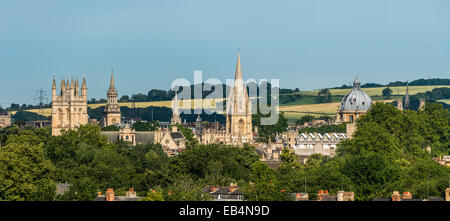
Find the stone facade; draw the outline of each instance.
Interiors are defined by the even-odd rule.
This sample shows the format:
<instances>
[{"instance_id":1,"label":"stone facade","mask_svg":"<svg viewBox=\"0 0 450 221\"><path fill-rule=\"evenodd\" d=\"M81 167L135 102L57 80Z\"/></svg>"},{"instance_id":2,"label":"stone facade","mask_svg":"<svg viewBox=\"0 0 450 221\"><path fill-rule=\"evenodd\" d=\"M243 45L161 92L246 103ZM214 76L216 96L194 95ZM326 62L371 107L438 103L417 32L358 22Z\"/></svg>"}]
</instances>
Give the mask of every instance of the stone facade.
<instances>
[{"instance_id":1,"label":"stone facade","mask_svg":"<svg viewBox=\"0 0 450 221\"><path fill-rule=\"evenodd\" d=\"M61 135L61 130L75 129L80 126L88 123L87 104L87 90L86 81L83 77L83 81L80 89L78 80L74 80L68 81L62 80L60 86L60 91L61 92L57 93L56 82L53 78L52 95L52 135L55 136Z\"/></svg>"},{"instance_id":2,"label":"stone facade","mask_svg":"<svg viewBox=\"0 0 450 221\"><path fill-rule=\"evenodd\" d=\"M119 124L121 123L121 116L120 107L118 104L118 93L116 89L115 90L114 75L112 72L111 76L109 89L107 93L107 104L104 110L103 125L104 127Z\"/></svg>"},{"instance_id":3,"label":"stone facade","mask_svg":"<svg viewBox=\"0 0 450 221\"><path fill-rule=\"evenodd\" d=\"M302 132L298 137L295 138L295 144L291 147L297 155L302 156L308 156L314 154L320 154L333 157L335 153L337 145L340 141L344 140L348 137L343 133L333 133L329 134L311 133L307 134ZM276 138L278 143L280 138Z\"/></svg>"},{"instance_id":4,"label":"stone facade","mask_svg":"<svg viewBox=\"0 0 450 221\"><path fill-rule=\"evenodd\" d=\"M10 112L6 112L4 113L0 113L0 129L6 127L11 126L12 118Z\"/></svg>"}]
</instances>

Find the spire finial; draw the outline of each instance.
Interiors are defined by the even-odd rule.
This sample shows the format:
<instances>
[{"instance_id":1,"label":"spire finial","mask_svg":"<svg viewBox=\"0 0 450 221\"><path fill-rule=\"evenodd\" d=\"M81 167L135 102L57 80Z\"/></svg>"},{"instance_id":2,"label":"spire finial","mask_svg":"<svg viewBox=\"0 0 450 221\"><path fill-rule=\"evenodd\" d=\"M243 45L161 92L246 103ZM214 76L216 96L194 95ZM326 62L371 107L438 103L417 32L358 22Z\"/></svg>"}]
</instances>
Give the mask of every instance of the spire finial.
<instances>
[{"instance_id":1,"label":"spire finial","mask_svg":"<svg viewBox=\"0 0 450 221\"><path fill-rule=\"evenodd\" d=\"M52 89L56 89L56 80L54 74L53 76L53 80Z\"/></svg>"}]
</instances>

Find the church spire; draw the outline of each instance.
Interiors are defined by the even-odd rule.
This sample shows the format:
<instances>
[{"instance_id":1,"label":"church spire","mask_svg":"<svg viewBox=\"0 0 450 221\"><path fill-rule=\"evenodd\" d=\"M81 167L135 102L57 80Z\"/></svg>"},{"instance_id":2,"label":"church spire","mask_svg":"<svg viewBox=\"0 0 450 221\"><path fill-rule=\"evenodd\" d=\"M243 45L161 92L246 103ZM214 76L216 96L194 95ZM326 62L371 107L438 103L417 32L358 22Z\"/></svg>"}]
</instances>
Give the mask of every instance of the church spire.
<instances>
[{"instance_id":1,"label":"church spire","mask_svg":"<svg viewBox=\"0 0 450 221\"><path fill-rule=\"evenodd\" d=\"M174 104L174 107L173 114L178 115L179 115L179 104L177 94L177 92L175 92L174 101L173 100Z\"/></svg>"},{"instance_id":2,"label":"church spire","mask_svg":"<svg viewBox=\"0 0 450 221\"><path fill-rule=\"evenodd\" d=\"M240 61L240 53L238 48L238 51L237 60L236 67L235 80L242 80L242 75Z\"/></svg>"},{"instance_id":3,"label":"church spire","mask_svg":"<svg viewBox=\"0 0 450 221\"><path fill-rule=\"evenodd\" d=\"M405 103L405 110L409 110L410 106L409 93L408 84L408 80L406 83L406 88Z\"/></svg>"},{"instance_id":4,"label":"church spire","mask_svg":"<svg viewBox=\"0 0 450 221\"><path fill-rule=\"evenodd\" d=\"M114 78L114 73L112 68L111 72L110 87L110 88L108 89L113 90L115 89Z\"/></svg>"}]
</instances>

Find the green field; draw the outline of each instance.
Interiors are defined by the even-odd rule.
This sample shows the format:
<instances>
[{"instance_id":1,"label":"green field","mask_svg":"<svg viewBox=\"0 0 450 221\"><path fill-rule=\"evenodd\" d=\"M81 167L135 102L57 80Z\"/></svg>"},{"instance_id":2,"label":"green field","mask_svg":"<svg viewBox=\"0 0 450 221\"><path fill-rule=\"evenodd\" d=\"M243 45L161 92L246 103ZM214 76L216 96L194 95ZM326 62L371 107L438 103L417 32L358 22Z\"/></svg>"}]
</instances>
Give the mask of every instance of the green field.
<instances>
[{"instance_id":1,"label":"green field","mask_svg":"<svg viewBox=\"0 0 450 221\"><path fill-rule=\"evenodd\" d=\"M444 103L450 105L450 99L441 99L443 100L438 100L439 102Z\"/></svg>"},{"instance_id":2,"label":"green field","mask_svg":"<svg viewBox=\"0 0 450 221\"><path fill-rule=\"evenodd\" d=\"M419 93L423 93L427 91L431 91L433 88L450 87L449 85L437 85L435 86L409 86L409 94L412 95ZM382 96L382 90L386 88L387 87L376 87L374 88L362 88L362 90L368 94L370 96ZM406 86L396 86L394 87L390 87L393 92L392 95L405 95L406 93ZM345 95L350 91L353 89L330 89L331 94L334 95ZM317 93L321 90L312 90L314 91L297 92L301 94L312 95L317 95Z\"/></svg>"}]
</instances>

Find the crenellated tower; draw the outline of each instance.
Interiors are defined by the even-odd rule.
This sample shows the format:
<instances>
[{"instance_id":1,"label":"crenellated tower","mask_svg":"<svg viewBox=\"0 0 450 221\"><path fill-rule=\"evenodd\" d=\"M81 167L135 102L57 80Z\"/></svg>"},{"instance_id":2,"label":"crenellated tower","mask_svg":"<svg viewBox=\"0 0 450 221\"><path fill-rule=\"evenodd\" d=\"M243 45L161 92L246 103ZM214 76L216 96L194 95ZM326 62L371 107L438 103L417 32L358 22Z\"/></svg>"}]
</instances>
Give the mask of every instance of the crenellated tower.
<instances>
[{"instance_id":1,"label":"crenellated tower","mask_svg":"<svg viewBox=\"0 0 450 221\"><path fill-rule=\"evenodd\" d=\"M72 78L71 80L62 80L60 84L60 90L58 94L56 84L56 80L57 79L53 78L52 91L52 135L55 136L61 135L61 130L75 129L80 126L88 123L87 104L87 90L86 81L84 76L81 87L81 93L80 90L79 81Z\"/></svg>"}]
</instances>

